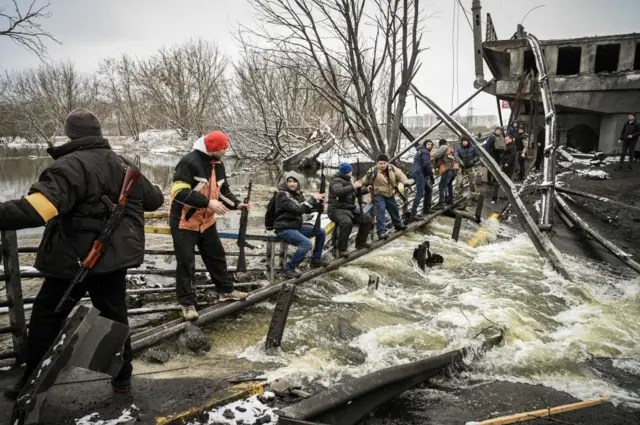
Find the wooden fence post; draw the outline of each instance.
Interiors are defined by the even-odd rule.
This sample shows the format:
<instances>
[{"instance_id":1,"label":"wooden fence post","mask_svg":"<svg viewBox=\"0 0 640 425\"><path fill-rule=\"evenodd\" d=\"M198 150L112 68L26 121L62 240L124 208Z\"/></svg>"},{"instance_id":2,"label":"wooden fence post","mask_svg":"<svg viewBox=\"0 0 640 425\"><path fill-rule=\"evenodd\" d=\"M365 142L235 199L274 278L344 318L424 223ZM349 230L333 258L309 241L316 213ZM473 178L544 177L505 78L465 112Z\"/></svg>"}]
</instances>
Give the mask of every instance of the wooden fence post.
<instances>
[{"instance_id":1,"label":"wooden fence post","mask_svg":"<svg viewBox=\"0 0 640 425\"><path fill-rule=\"evenodd\" d=\"M5 277L7 302L9 303L9 311L10 325L13 329L12 334L12 339L14 350L16 353L16 365L19 365L25 361L26 357L26 324L23 301L18 250L17 235L15 231L1 231L0 233L4 271Z\"/></svg>"},{"instance_id":2,"label":"wooden fence post","mask_svg":"<svg viewBox=\"0 0 640 425\"><path fill-rule=\"evenodd\" d=\"M267 278L269 282L273 283L275 280L275 242L270 240L271 241L267 241L266 250L266 258Z\"/></svg>"}]
</instances>

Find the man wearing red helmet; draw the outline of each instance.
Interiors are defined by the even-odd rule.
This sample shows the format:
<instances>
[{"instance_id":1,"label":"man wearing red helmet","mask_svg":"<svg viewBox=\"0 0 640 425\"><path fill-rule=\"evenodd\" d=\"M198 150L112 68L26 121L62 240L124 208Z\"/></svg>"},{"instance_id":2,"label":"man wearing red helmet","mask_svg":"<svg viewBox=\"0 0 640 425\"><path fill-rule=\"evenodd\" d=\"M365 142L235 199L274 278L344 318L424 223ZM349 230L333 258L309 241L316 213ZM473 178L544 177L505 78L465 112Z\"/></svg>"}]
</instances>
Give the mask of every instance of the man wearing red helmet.
<instances>
[{"instance_id":1,"label":"man wearing red helmet","mask_svg":"<svg viewBox=\"0 0 640 425\"><path fill-rule=\"evenodd\" d=\"M215 225L215 215L225 215L230 209L251 208L251 204L242 204L231 191L227 182L222 158L229 148L229 139L222 131L214 131L194 142L193 151L183 157L176 166L171 191L171 201L169 221L177 263L177 271L176 284L178 301L182 308L183 316L188 320L194 320L199 317L195 307L196 300L193 284L195 265L195 256L194 247L198 246L201 257L216 287L220 300L240 300L247 297L247 293L235 290L227 272L226 256Z\"/></svg>"}]
</instances>

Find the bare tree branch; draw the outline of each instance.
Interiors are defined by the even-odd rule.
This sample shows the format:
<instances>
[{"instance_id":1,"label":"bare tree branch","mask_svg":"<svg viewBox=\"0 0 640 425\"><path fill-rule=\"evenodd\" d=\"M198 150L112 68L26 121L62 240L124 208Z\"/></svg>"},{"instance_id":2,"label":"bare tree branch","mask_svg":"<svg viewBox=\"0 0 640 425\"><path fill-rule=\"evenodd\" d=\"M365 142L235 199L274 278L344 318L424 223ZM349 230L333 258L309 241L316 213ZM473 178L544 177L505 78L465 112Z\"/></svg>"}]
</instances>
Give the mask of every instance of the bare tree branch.
<instances>
[{"instance_id":1,"label":"bare tree branch","mask_svg":"<svg viewBox=\"0 0 640 425\"><path fill-rule=\"evenodd\" d=\"M46 41L52 41L59 44L59 41L51 34L42 28L41 21L47 19L52 15L47 11L50 6L49 2L41 6L36 6L37 0L32 0L30 4L27 8L21 8L18 4L18 0L12 0L13 6L13 10L9 11L6 7L0 9L0 36L6 36L19 45L31 51L40 57L45 57L47 52Z\"/></svg>"}]
</instances>

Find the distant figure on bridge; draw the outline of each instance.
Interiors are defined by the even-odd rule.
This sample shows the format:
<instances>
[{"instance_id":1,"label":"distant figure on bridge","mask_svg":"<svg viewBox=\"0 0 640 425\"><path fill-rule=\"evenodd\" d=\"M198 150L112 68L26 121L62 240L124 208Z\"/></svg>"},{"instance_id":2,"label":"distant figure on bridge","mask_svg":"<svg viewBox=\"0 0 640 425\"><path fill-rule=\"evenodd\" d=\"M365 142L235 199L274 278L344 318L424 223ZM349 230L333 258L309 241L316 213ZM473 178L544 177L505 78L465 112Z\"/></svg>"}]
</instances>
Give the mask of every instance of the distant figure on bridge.
<instances>
[{"instance_id":1,"label":"distant figure on bridge","mask_svg":"<svg viewBox=\"0 0 640 425\"><path fill-rule=\"evenodd\" d=\"M363 194L369 193L367 189L363 187L363 183L360 179L352 183L352 179L353 167L348 163L344 163L339 166L339 172L334 175L331 181L329 189L328 212L328 216L335 224L338 231L338 240L337 245L340 257L344 257L348 256L347 250L349 238L354 224L358 224L359 226L355 242L355 248L359 249L372 247L367 242L368 235L372 228L373 222L370 216L365 213L360 214L360 207L356 205L357 195L357 191L361 190Z\"/></svg>"},{"instance_id":2,"label":"distant figure on bridge","mask_svg":"<svg viewBox=\"0 0 640 425\"><path fill-rule=\"evenodd\" d=\"M636 145L640 136L640 123L637 121L635 112L628 115L628 120L623 126L618 143L621 144L621 153L619 166L617 167L618 171L623 169L624 159L628 152L629 160L626 171L632 171L631 164L634 158Z\"/></svg>"},{"instance_id":3,"label":"distant figure on bridge","mask_svg":"<svg viewBox=\"0 0 640 425\"><path fill-rule=\"evenodd\" d=\"M305 258L308 252L314 247L310 263L312 268L324 267L329 264L322 260L323 250L326 236L325 230L321 227L318 233L314 232L314 226L303 224L303 215L308 214L314 210L319 202L324 202L324 194L317 193L306 200L300 186L301 178L298 173L291 171L286 173L284 181L279 185L275 200L274 227L276 234L283 240L290 244L298 247L291 259L285 266L282 272L282 277L286 279L293 279L302 276L296 269ZM311 237L315 237L315 247L311 241Z\"/></svg>"},{"instance_id":4,"label":"distant figure on bridge","mask_svg":"<svg viewBox=\"0 0 640 425\"><path fill-rule=\"evenodd\" d=\"M506 145L501 157L499 163L503 172L511 179L515 169L517 153L516 149L516 145L513 138L508 135L505 139L505 143Z\"/></svg>"},{"instance_id":5,"label":"distant figure on bridge","mask_svg":"<svg viewBox=\"0 0 640 425\"><path fill-rule=\"evenodd\" d=\"M194 320L199 317L195 308L196 300L193 284L195 269L195 246L198 246L201 257L214 284L220 300L241 300L247 297L247 293L235 290L227 270L226 255L216 228L216 215L225 215L229 209L251 208L251 204L242 204L230 190L222 160L230 146L227 135L220 131L214 131L194 142L193 150L181 158L176 167L171 188L171 200L169 221L177 264L176 286L178 302L182 308L183 317L188 320Z\"/></svg>"},{"instance_id":6,"label":"distant figure on bridge","mask_svg":"<svg viewBox=\"0 0 640 425\"><path fill-rule=\"evenodd\" d=\"M101 198L107 196L113 203L117 202L127 168L135 166L114 152L102 134L100 121L92 112L77 108L67 116L64 131L70 142L47 150L54 160L41 174L38 182L32 185L28 195L20 199L0 203L0 230L14 230L46 226L35 261L35 267L46 276L34 302L28 332L26 367L22 376L14 387L5 391L6 397L14 401L57 337L67 317L77 302L67 302L58 314L56 308L90 250L103 229L110 211ZM128 326L126 298L126 281L127 269L143 264L145 243L144 230L144 211L156 211L164 202L162 190L149 182L143 175L127 199L124 217L115 230L109 244L105 246L102 255L90 273L69 295L74 300L80 300L88 291L93 305L103 317ZM111 382L114 392L129 393L131 383L133 354L129 337L122 352L123 367Z\"/></svg>"},{"instance_id":7,"label":"distant figure on bridge","mask_svg":"<svg viewBox=\"0 0 640 425\"><path fill-rule=\"evenodd\" d=\"M492 158L496 161L496 163L500 164L500 158L501 158L505 148L505 140L500 127L496 127L494 131L493 135L489 136L486 143L485 148L486 151L491 154ZM489 173L489 180L490 184L494 179L493 176Z\"/></svg>"},{"instance_id":8,"label":"distant figure on bridge","mask_svg":"<svg viewBox=\"0 0 640 425\"><path fill-rule=\"evenodd\" d=\"M410 214L410 221L416 221L429 214L431 209L432 197L432 186L435 182L430 155L433 144L432 140L425 140L424 145L418 145L416 153L414 157L412 173L416 186L416 193ZM418 207L423 199L422 216L418 215Z\"/></svg>"},{"instance_id":9,"label":"distant figure on bridge","mask_svg":"<svg viewBox=\"0 0 640 425\"><path fill-rule=\"evenodd\" d=\"M518 133L514 139L516 150L517 161L518 169L518 179L522 182L525 178L525 164L528 150L529 140L529 136L525 129L519 126Z\"/></svg>"},{"instance_id":10,"label":"distant figure on bridge","mask_svg":"<svg viewBox=\"0 0 640 425\"><path fill-rule=\"evenodd\" d=\"M378 238L383 239L389 239L386 230L386 211L388 210L391 217L392 223L396 230L405 230L406 226L402 222L395 197L396 190L402 194L404 193L404 185L409 182L406 176L401 169L393 165L389 164L389 157L385 154L380 154L377 159L377 163L376 167L368 172L364 179L364 183L369 186L369 191L373 193L376 211L376 227Z\"/></svg>"},{"instance_id":11,"label":"distant figure on bridge","mask_svg":"<svg viewBox=\"0 0 640 425\"><path fill-rule=\"evenodd\" d=\"M444 208L445 206L453 203L454 193L453 182L459 169L459 164L455 156L454 150L447 145L447 141L444 139L440 139L438 149L432 155L432 160L435 164L438 170L440 176L439 189L439 200L437 208Z\"/></svg>"},{"instance_id":12,"label":"distant figure on bridge","mask_svg":"<svg viewBox=\"0 0 640 425\"><path fill-rule=\"evenodd\" d=\"M471 193L474 197L478 195L476 184L476 171L475 166L481 161L477 150L466 137L462 137L460 147L456 148L455 155L460 161L461 172L459 172L456 178L456 192L460 193L462 188L462 183L464 176L467 176Z\"/></svg>"}]
</instances>

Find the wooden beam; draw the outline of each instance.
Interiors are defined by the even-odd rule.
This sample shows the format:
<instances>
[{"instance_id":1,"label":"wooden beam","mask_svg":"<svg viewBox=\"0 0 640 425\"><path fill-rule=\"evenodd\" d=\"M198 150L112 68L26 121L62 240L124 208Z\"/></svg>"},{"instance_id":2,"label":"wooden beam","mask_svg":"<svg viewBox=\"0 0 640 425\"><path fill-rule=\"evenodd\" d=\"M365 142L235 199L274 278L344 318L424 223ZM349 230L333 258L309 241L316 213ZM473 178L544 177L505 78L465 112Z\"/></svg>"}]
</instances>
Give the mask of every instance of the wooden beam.
<instances>
[{"instance_id":1,"label":"wooden beam","mask_svg":"<svg viewBox=\"0 0 640 425\"><path fill-rule=\"evenodd\" d=\"M584 408L595 406L609 402L608 397L601 397L601 398L574 403L555 407L547 409L543 409L495 418L475 423L478 425L505 425L537 419L541 419L546 418L552 415L564 413Z\"/></svg>"}]
</instances>

